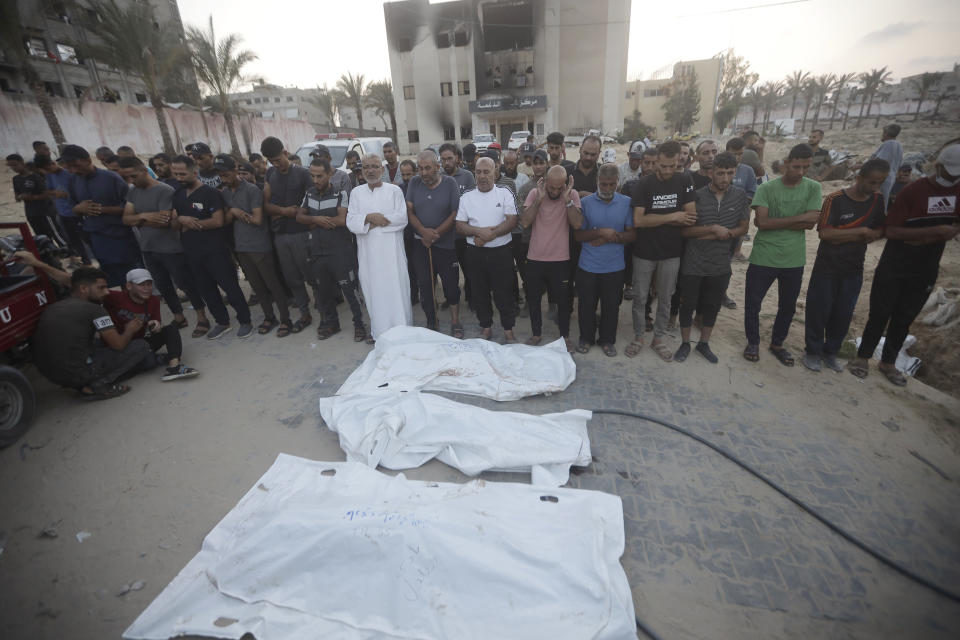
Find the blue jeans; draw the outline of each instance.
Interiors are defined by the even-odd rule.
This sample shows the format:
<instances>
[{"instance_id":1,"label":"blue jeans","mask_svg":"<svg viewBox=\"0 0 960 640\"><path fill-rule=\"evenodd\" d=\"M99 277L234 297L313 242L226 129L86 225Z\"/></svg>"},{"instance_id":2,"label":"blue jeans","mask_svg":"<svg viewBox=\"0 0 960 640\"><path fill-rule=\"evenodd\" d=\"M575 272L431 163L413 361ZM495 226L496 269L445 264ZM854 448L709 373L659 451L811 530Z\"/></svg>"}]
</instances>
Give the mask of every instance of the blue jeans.
<instances>
[{"instance_id":1,"label":"blue jeans","mask_svg":"<svg viewBox=\"0 0 960 640\"><path fill-rule=\"evenodd\" d=\"M759 344L759 317L762 301L775 280L778 286L778 309L773 327L771 345L781 347L787 336L796 308L796 302L800 292L804 267L780 268L750 264L746 273L744 314L745 318L745 331L748 344L755 345Z\"/></svg>"},{"instance_id":2,"label":"blue jeans","mask_svg":"<svg viewBox=\"0 0 960 640\"><path fill-rule=\"evenodd\" d=\"M836 355L839 350L846 335L857 303L863 280L862 273L850 276L824 274L814 271L808 284L805 315L805 331L806 353L813 355Z\"/></svg>"}]
</instances>

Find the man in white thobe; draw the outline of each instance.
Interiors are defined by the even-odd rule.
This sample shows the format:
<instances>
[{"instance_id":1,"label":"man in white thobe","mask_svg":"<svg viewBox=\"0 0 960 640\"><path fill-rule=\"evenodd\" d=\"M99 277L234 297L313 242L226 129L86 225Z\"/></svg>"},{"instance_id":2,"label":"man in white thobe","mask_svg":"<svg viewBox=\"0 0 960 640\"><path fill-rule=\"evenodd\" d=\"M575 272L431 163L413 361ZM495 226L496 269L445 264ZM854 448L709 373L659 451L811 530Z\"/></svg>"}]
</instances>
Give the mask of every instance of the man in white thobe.
<instances>
[{"instance_id":1,"label":"man in white thobe","mask_svg":"<svg viewBox=\"0 0 960 640\"><path fill-rule=\"evenodd\" d=\"M380 157L374 154L363 156L361 169L366 185L359 185L352 191L346 220L347 228L357 236L359 269L359 278L370 318L372 342L393 326L411 326L413 321L410 299L410 286L403 240L403 231L408 222L406 202L402 191L398 186L382 182L383 169Z\"/></svg>"}]
</instances>

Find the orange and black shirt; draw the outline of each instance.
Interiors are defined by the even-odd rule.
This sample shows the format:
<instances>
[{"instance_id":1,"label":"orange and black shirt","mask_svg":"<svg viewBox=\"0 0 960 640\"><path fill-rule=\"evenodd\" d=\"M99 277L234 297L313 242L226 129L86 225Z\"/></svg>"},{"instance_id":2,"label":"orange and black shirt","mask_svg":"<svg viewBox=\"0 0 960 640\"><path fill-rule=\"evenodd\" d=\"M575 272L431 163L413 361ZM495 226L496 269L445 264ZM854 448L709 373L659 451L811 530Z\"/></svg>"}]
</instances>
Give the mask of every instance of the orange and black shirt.
<instances>
[{"instance_id":1,"label":"orange and black shirt","mask_svg":"<svg viewBox=\"0 0 960 640\"><path fill-rule=\"evenodd\" d=\"M885 211L883 196L877 192L865 201L858 201L848 196L843 189L827 196L822 204L818 230L827 229L852 229L862 227L874 229L880 228L884 225ZM867 244L860 241L837 243L821 241L818 250L813 269L815 273L840 276L853 276L862 274Z\"/></svg>"}]
</instances>

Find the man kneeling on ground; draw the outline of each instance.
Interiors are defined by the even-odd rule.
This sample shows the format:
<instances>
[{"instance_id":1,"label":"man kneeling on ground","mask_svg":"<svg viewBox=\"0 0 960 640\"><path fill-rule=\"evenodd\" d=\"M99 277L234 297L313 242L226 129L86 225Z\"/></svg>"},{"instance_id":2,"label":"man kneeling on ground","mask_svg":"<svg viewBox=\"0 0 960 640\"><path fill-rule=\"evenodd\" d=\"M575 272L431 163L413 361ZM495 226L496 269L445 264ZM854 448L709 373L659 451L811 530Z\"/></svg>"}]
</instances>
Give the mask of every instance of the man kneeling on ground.
<instances>
[{"instance_id":1,"label":"man kneeling on ground","mask_svg":"<svg viewBox=\"0 0 960 640\"><path fill-rule=\"evenodd\" d=\"M125 291L110 290L102 302L108 312L118 332L125 335L127 325L134 320L140 320L140 328L132 335L132 339L143 339L155 354L161 348L166 348L166 354L156 354L156 364L166 363L166 371L160 380L167 381L196 376L199 372L181 363L182 343L178 325L175 321L164 326L161 321L160 298L153 293L154 284L152 275L145 269L133 269L127 273Z\"/></svg>"},{"instance_id":2,"label":"man kneeling on ground","mask_svg":"<svg viewBox=\"0 0 960 640\"><path fill-rule=\"evenodd\" d=\"M131 387L119 383L119 381L156 365L156 358L146 341L132 337L143 327L143 321L138 318L130 321L122 333L118 331L109 315L100 303L108 295L107 275L99 269L81 268L73 272L71 279L72 292L69 297L50 306L41 316L33 340L34 361L41 373L53 382L77 390L85 399L104 399L119 396L129 391Z\"/></svg>"}]
</instances>

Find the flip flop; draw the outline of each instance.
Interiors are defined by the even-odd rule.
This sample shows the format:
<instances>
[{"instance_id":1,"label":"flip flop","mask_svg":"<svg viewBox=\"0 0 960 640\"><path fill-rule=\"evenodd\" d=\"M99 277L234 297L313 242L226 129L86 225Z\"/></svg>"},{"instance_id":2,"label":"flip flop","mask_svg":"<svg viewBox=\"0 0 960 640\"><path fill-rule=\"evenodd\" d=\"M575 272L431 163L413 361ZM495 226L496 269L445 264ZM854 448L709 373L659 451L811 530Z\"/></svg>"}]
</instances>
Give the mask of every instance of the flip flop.
<instances>
[{"instance_id":1,"label":"flip flop","mask_svg":"<svg viewBox=\"0 0 960 640\"><path fill-rule=\"evenodd\" d=\"M861 358L857 358L850 361L847 365L847 369L855 376L861 379L867 378L869 371L867 360Z\"/></svg>"},{"instance_id":2,"label":"flip flop","mask_svg":"<svg viewBox=\"0 0 960 640\"><path fill-rule=\"evenodd\" d=\"M455 338L460 339L464 339L465 335L464 329L461 323L455 323L457 324L452 324L451 329L451 335Z\"/></svg>"},{"instance_id":3,"label":"flip flop","mask_svg":"<svg viewBox=\"0 0 960 640\"><path fill-rule=\"evenodd\" d=\"M199 338L205 336L210 330L211 326L209 321L201 321L203 322L198 322L195 328L191 334L193 338Z\"/></svg>"},{"instance_id":4,"label":"flip flop","mask_svg":"<svg viewBox=\"0 0 960 640\"><path fill-rule=\"evenodd\" d=\"M276 336L279 338L283 338L289 336L291 332L291 327L289 321L284 321L279 324L277 329Z\"/></svg>"},{"instance_id":5,"label":"flip flop","mask_svg":"<svg viewBox=\"0 0 960 640\"><path fill-rule=\"evenodd\" d=\"M776 347L770 346L769 350L776 358L779 362L785 366L792 367L795 363L793 356L785 347Z\"/></svg>"},{"instance_id":6,"label":"flip flop","mask_svg":"<svg viewBox=\"0 0 960 640\"><path fill-rule=\"evenodd\" d=\"M606 345L601 345L601 349L606 357L614 357L617 355L617 351L615 347L611 344L604 344Z\"/></svg>"},{"instance_id":7,"label":"flip flop","mask_svg":"<svg viewBox=\"0 0 960 640\"><path fill-rule=\"evenodd\" d=\"M666 362L671 362L673 358L673 354L670 349L667 345L661 342L662 343L651 343L651 348L660 358Z\"/></svg>"},{"instance_id":8,"label":"flip flop","mask_svg":"<svg viewBox=\"0 0 960 640\"><path fill-rule=\"evenodd\" d=\"M630 358L635 357L640 354L644 344L642 340L635 340L626 347L625 351L625 355Z\"/></svg>"}]
</instances>

